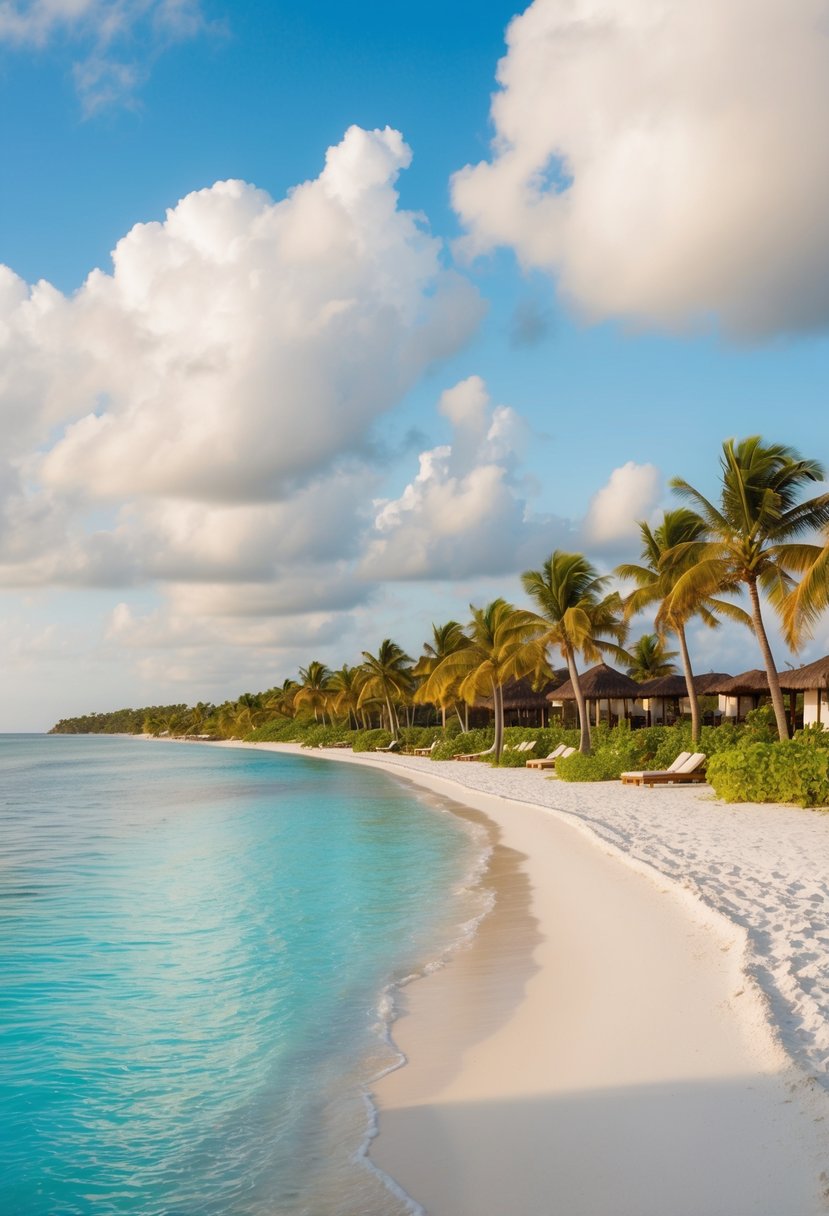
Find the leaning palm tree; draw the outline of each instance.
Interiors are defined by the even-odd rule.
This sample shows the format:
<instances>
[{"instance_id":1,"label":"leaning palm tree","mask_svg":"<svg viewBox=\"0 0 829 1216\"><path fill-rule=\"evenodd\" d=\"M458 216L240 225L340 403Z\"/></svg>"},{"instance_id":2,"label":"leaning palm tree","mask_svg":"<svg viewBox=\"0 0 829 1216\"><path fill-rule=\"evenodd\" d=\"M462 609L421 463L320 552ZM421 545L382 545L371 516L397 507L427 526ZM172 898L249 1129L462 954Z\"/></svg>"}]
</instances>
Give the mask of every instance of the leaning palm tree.
<instances>
[{"instance_id":1,"label":"leaning palm tree","mask_svg":"<svg viewBox=\"0 0 829 1216\"><path fill-rule=\"evenodd\" d=\"M329 692L330 705L334 714L347 717L349 728L353 725L356 730L359 725L359 700L363 676L362 669L344 664L343 667L331 673Z\"/></svg>"},{"instance_id":2,"label":"leaning palm tree","mask_svg":"<svg viewBox=\"0 0 829 1216\"><path fill-rule=\"evenodd\" d=\"M803 572L802 578L785 602L781 613L786 641L793 651L798 651L805 637L811 636L812 627L818 618L829 606L829 538L825 543L813 553L804 555L799 567Z\"/></svg>"},{"instance_id":3,"label":"leaning palm tree","mask_svg":"<svg viewBox=\"0 0 829 1216\"><path fill-rule=\"evenodd\" d=\"M458 622L451 620L442 625L432 624L432 640L424 643L423 654L418 660L413 670L413 675L420 679L428 678L442 660L450 654L469 645L471 641ZM446 709L454 703L457 709L458 694L456 688L447 687L440 701L436 702L441 710L442 726L446 726ZM457 714L462 728L466 725Z\"/></svg>"},{"instance_id":4,"label":"leaning palm tree","mask_svg":"<svg viewBox=\"0 0 829 1216\"><path fill-rule=\"evenodd\" d=\"M411 695L414 687L411 658L392 639L383 639L376 655L363 651L364 662L362 666L363 679L358 701L358 707L373 701L385 704L390 728L394 739L398 739L400 726L395 706Z\"/></svg>"},{"instance_id":5,"label":"leaning palm tree","mask_svg":"<svg viewBox=\"0 0 829 1216\"><path fill-rule=\"evenodd\" d=\"M503 707L503 685L509 681L545 667L543 647L538 642L540 630L536 614L515 607L502 599L497 599L484 608L470 607L472 619L466 630L468 644L450 652L440 660L416 693L416 701L438 703L455 691L470 705L482 697L492 697L495 717L495 733L493 745L489 750L498 761L503 745L504 720Z\"/></svg>"},{"instance_id":6,"label":"leaning palm tree","mask_svg":"<svg viewBox=\"0 0 829 1216\"><path fill-rule=\"evenodd\" d=\"M676 674L678 670L673 660L679 652L666 649L664 640L658 634L644 633L626 652L629 662L625 673L639 683L661 677Z\"/></svg>"},{"instance_id":7,"label":"leaning palm tree","mask_svg":"<svg viewBox=\"0 0 829 1216\"><path fill-rule=\"evenodd\" d=\"M295 714L295 697L300 688L300 684L293 677L283 680L283 684L268 691L265 701L265 708L270 711L286 718L293 718Z\"/></svg>"},{"instance_id":8,"label":"leaning palm tree","mask_svg":"<svg viewBox=\"0 0 829 1216\"><path fill-rule=\"evenodd\" d=\"M800 502L806 484L823 481L825 472L819 462L805 459L785 444L764 444L760 436L753 436L738 442L730 439L723 444L718 507L679 477L670 482L675 490L693 505L705 523L706 539L695 550L693 564L677 579L670 602L680 613L702 596L715 595L737 583L747 588L751 606L751 623L762 654L780 739L788 738L788 728L779 677L763 619L760 596L762 591L784 618L795 584L792 573L805 570L819 555L819 545L794 543L793 538L829 525L829 494L825 493ZM673 556L683 562L687 548L679 545Z\"/></svg>"},{"instance_id":9,"label":"leaning palm tree","mask_svg":"<svg viewBox=\"0 0 829 1216\"><path fill-rule=\"evenodd\" d=\"M331 673L326 665L318 661L311 661L306 668L299 668L300 686L294 695L293 702L296 709L306 707L313 711L315 721L322 719L322 724L325 725L325 713L330 689Z\"/></svg>"},{"instance_id":10,"label":"leaning palm tree","mask_svg":"<svg viewBox=\"0 0 829 1216\"><path fill-rule=\"evenodd\" d=\"M719 627L721 615L750 625L750 619L742 609L726 600L706 595L686 599L681 608L672 600L672 593L680 576L693 565L706 534L706 524L697 513L687 508L663 512L662 521L654 528L646 521L638 521L642 545L639 564L623 564L616 568L617 577L636 582L636 588L624 599L624 608L627 619L656 605L655 628L660 639L670 632L677 638L690 708L692 741L696 742L700 736L701 716L687 640L687 623L696 615L710 628ZM721 589L735 591L735 583Z\"/></svg>"},{"instance_id":11,"label":"leaning palm tree","mask_svg":"<svg viewBox=\"0 0 829 1216\"><path fill-rule=\"evenodd\" d=\"M580 724L580 752L588 755L591 747L589 718L576 664L576 654L581 653L588 662L597 662L608 652L624 660L625 654L620 647L627 629L623 619L621 599L617 592L606 593L609 577L600 575L583 555L554 551L540 571L526 571L522 576L523 589L535 602L539 610L538 620L544 628L543 642L558 647L566 663L575 694Z\"/></svg>"}]
</instances>

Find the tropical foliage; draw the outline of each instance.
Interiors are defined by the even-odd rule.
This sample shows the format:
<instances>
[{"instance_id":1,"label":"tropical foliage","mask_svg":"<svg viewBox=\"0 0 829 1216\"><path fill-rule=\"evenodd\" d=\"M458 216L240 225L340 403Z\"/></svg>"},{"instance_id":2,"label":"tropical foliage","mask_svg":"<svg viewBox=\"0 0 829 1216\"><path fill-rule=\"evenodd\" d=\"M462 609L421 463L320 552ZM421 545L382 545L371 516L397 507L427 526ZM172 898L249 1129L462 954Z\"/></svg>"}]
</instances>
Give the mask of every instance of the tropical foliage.
<instances>
[{"instance_id":1,"label":"tropical foliage","mask_svg":"<svg viewBox=\"0 0 829 1216\"><path fill-rule=\"evenodd\" d=\"M829 493L806 494L825 477L821 464L756 436L722 445L718 493L712 500L680 478L671 483L687 505L665 512L659 522L639 521L640 561L619 566L614 574L635 586L623 600L583 554L554 551L539 569L524 572L521 583L533 607L516 606L499 597L484 607L470 606L470 621L434 624L416 662L390 637L375 652L364 650L361 662L334 670L318 659L264 692L246 692L219 705L203 702L124 709L63 719L52 728L55 733L141 733L197 740L230 738L370 749L396 740L402 749L429 748L433 760L480 752L491 763L524 764L515 743L532 737L541 756L560 741L575 742L576 735L559 721L535 730L505 726L504 687L527 675L536 684L550 678L552 655L563 656L577 697L579 754L558 765L558 777L573 780L611 780L626 768L665 767L679 751L697 747L711 757L710 778L723 797L792 797L824 804L821 784L829 732L801 732L788 748L780 684L765 627L764 601L777 612L790 646L795 649L829 603ZM725 617L749 626L755 632L768 677L772 704L749 715L745 726L703 727L694 688L688 629L693 619L713 628ZM590 726L578 668L607 656L622 664L638 681L673 672L679 655L689 695L692 721L635 730ZM653 624L627 651L622 649L629 620L650 613ZM749 612L735 602L742 593L747 596Z\"/></svg>"},{"instance_id":2,"label":"tropical foliage","mask_svg":"<svg viewBox=\"0 0 829 1216\"><path fill-rule=\"evenodd\" d=\"M803 500L804 488L824 480L824 469L817 461L804 459L789 446L764 443L758 435L741 441L727 440L723 445L720 466L720 489L718 506L681 478L672 479L672 487L694 506L704 526L703 539L680 543L665 558L685 566L668 597L668 612L680 616L695 609L704 599L741 586L748 590L752 626L758 642L767 676L780 739L788 738L788 727L780 683L762 613L761 592L766 596L796 640L796 622L807 613L803 603L797 613L791 610L791 597L796 585L793 575L813 567L821 560L821 545L795 542L794 538L829 526L829 494L825 493Z\"/></svg>"},{"instance_id":3,"label":"tropical foliage","mask_svg":"<svg viewBox=\"0 0 829 1216\"><path fill-rule=\"evenodd\" d=\"M525 572L522 576L523 589L536 604L542 645L556 647L565 660L576 697L581 732L579 750L584 754L589 753L591 744L589 717L576 663L577 654L581 654L587 662L596 662L609 652L624 659L625 655L619 645L624 639L626 628L623 618L621 600L617 592L607 593L608 576L600 576L583 555L554 551L540 570Z\"/></svg>"}]
</instances>

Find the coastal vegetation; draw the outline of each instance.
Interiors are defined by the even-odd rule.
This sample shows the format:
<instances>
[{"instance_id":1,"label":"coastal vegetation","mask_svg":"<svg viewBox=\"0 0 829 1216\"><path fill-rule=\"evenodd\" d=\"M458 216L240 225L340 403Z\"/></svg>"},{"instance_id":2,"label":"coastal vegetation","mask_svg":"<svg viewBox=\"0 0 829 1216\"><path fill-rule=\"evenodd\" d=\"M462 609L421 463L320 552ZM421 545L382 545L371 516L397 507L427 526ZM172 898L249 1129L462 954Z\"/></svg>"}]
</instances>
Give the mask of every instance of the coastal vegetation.
<instances>
[{"instance_id":1,"label":"coastal vegetation","mask_svg":"<svg viewBox=\"0 0 829 1216\"><path fill-rule=\"evenodd\" d=\"M128 733L181 738L297 742L309 747L350 746L356 751L395 746L404 751L429 748L433 761L474 753L493 764L523 766L517 742L534 740L534 755L544 755L562 741L579 749L557 765L557 776L572 781L612 780L628 769L666 766L681 750L702 750L709 759L707 773L716 794L730 800L808 801L810 805L829 805L829 734L819 729L793 733L763 615L764 600L778 615L790 647L796 651L829 603L829 493L803 498L808 487L824 480L824 467L781 444L766 444L757 437L723 443L716 504L679 477L671 483L688 505L664 513L658 524L640 520L640 561L622 564L611 574L600 574L583 554L554 550L538 569L525 571L520 580L531 605L515 605L500 597L483 606L470 605L470 620L434 624L416 660L390 637L362 653L362 663L334 670L315 659L279 685L217 705L202 702L89 714L56 723L53 733ZM723 618L739 621L755 634L767 681L769 705L749 714L744 724L704 725L687 630L693 618L715 629ZM609 655L639 683L676 672L673 660L680 657L689 719L632 729L629 721L610 722L593 725L583 687L584 665L595 663ZM541 726L507 726L504 691L522 681L541 695L553 692L564 676L551 666L556 654L566 663L577 722L569 722L565 711L540 713ZM630 623L650 613L653 628L624 649ZM736 602L743 592L749 609Z\"/></svg>"}]
</instances>

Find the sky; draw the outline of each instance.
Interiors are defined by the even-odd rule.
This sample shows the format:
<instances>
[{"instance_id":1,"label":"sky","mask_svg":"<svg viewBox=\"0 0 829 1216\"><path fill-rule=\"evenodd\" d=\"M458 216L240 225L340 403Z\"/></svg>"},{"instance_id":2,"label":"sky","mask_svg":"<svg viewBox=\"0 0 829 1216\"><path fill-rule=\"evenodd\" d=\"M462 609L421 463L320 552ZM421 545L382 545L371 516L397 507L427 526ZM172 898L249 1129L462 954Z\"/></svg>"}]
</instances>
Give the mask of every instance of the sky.
<instances>
[{"instance_id":1,"label":"sky","mask_svg":"<svg viewBox=\"0 0 829 1216\"><path fill-rule=\"evenodd\" d=\"M829 356L829 1L535 0L526 9L495 0L407 5L261 0L0 0L0 731L45 730L61 717L128 706L224 699L276 685L314 659L339 667L390 636L416 656L432 627L501 595L521 603L520 571L539 567L553 549L585 552L602 573L638 556L638 523L675 504L667 482L676 474L713 496L723 440L760 434L829 465L825 394ZM695 669L737 672L761 664L751 633L728 626L690 632ZM829 651L829 621L795 657L772 630L778 666L806 661Z\"/></svg>"}]
</instances>

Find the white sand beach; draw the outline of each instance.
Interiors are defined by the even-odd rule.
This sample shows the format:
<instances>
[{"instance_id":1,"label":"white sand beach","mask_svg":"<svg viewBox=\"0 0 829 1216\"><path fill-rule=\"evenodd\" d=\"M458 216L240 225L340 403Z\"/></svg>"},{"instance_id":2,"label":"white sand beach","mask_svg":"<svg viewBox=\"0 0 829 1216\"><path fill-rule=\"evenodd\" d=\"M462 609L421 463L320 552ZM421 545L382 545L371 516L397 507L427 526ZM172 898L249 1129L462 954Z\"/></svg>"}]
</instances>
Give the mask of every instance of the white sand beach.
<instances>
[{"instance_id":1,"label":"white sand beach","mask_svg":"<svg viewBox=\"0 0 829 1216\"><path fill-rule=\"evenodd\" d=\"M800 1216L829 1212L829 815L787 807L722 805L706 787L644 790L612 783L570 785L530 771L328 751L310 754L342 762L373 764L486 815L497 842L491 877L496 905L473 941L441 970L407 987L394 1036L409 1062L376 1085L380 1127L370 1157L432 1216Z\"/></svg>"}]
</instances>

